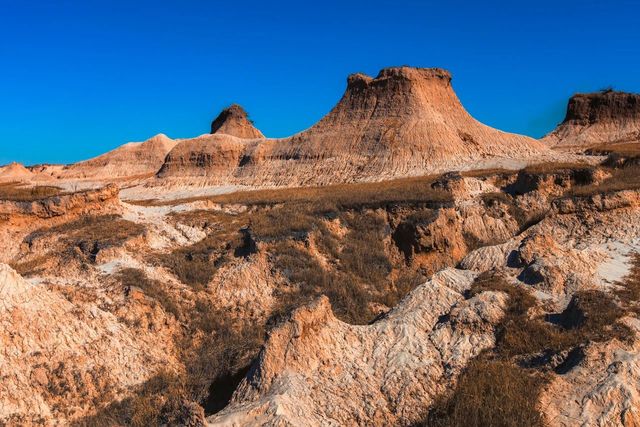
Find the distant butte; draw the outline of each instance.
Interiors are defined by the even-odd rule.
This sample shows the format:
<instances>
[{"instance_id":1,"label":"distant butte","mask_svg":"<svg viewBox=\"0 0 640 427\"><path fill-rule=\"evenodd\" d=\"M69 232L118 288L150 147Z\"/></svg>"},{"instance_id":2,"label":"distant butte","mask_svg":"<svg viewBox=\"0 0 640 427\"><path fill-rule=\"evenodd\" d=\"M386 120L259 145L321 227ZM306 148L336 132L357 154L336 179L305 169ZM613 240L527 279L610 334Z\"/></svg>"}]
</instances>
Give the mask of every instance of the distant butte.
<instances>
[{"instance_id":1,"label":"distant butte","mask_svg":"<svg viewBox=\"0 0 640 427\"><path fill-rule=\"evenodd\" d=\"M553 146L564 147L588 147L603 144L630 143L640 141L640 94L636 94L607 90L599 92L573 95L569 100L565 119L557 128L545 137L543 141Z\"/></svg>"}]
</instances>

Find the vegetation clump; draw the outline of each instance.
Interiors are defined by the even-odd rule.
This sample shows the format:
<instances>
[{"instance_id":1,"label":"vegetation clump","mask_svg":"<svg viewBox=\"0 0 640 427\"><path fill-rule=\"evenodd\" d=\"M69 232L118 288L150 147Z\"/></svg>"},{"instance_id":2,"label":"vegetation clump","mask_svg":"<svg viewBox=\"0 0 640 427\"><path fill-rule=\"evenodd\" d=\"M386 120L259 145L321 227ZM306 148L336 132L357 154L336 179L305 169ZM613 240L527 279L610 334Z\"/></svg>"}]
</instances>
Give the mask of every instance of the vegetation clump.
<instances>
[{"instance_id":1,"label":"vegetation clump","mask_svg":"<svg viewBox=\"0 0 640 427\"><path fill-rule=\"evenodd\" d=\"M569 306L560 314L549 318L531 316L529 311L536 306L536 298L523 287L510 284L502 277L494 273L485 273L478 277L469 292L469 297L488 290L504 292L509 296L509 302L502 320L495 329L496 342L493 348L485 351L471 361L461 374L454 389L441 397L435 402L424 422L424 426L544 426L543 419L538 407L539 395L553 375L568 372L581 358L575 357L585 345L596 342L604 342L614 339L629 341L633 339L633 332L619 321L625 313L611 295L600 291L581 291L575 294Z\"/></svg>"}]
</instances>

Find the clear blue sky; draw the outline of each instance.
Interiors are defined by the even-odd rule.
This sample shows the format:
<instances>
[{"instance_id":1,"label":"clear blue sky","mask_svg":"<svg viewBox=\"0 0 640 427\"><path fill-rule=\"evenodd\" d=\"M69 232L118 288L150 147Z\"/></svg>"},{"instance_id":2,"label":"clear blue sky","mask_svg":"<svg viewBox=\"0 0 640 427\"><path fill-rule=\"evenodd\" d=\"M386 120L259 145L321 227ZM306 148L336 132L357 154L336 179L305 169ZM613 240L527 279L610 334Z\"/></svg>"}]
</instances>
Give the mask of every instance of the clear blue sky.
<instances>
[{"instance_id":1,"label":"clear blue sky","mask_svg":"<svg viewBox=\"0 0 640 427\"><path fill-rule=\"evenodd\" d=\"M139 141L161 132L175 138L207 133L211 119L228 103L242 103L263 133L270 137L286 136L308 127L329 111L343 93L348 73L362 71L374 76L381 67L401 65L448 68L453 74L453 84L464 105L479 120L504 130L540 137L563 118L567 98L577 91L593 91L608 86L640 93L640 1L532 1L528 2L468 1L289 1L89 1L0 1L0 164L15 160L30 164L44 162L70 162L91 157L129 141Z\"/></svg>"}]
</instances>

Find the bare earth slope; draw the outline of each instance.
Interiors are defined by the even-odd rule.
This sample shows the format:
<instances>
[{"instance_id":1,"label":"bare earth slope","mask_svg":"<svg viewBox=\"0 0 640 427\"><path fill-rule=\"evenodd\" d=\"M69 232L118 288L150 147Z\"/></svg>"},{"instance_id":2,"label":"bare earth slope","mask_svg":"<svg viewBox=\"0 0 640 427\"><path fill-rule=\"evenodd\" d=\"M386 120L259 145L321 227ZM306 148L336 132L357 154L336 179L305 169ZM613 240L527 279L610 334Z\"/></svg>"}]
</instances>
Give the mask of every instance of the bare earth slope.
<instances>
[{"instance_id":1,"label":"bare earth slope","mask_svg":"<svg viewBox=\"0 0 640 427\"><path fill-rule=\"evenodd\" d=\"M27 181L33 177L33 173L27 168L23 165L19 163L14 162L0 168L0 182L12 182Z\"/></svg>"},{"instance_id":2,"label":"bare earth slope","mask_svg":"<svg viewBox=\"0 0 640 427\"><path fill-rule=\"evenodd\" d=\"M640 142L640 95L613 91L604 91L595 93L573 95L569 101L565 120L553 131L541 140L550 145L560 147L588 147L601 144Z\"/></svg>"},{"instance_id":3,"label":"bare earth slope","mask_svg":"<svg viewBox=\"0 0 640 427\"><path fill-rule=\"evenodd\" d=\"M125 144L111 151L92 159L70 165L60 172L60 177L66 179L75 178L106 179L150 175L156 173L163 163L166 155L177 143L161 133L144 142Z\"/></svg>"},{"instance_id":4,"label":"bare earth slope","mask_svg":"<svg viewBox=\"0 0 640 427\"><path fill-rule=\"evenodd\" d=\"M252 185L298 185L375 180L392 177L424 174L467 165L471 162L494 158L525 158L546 152L546 146L528 137L502 132L481 124L470 116L461 105L451 86L451 76L446 70L399 67L383 69L376 78L357 73L350 76L345 94L331 112L310 129L285 139L255 139L251 140L199 138L188 143L183 142L170 152L158 176L176 180L187 180L194 177L206 177L210 183ZM223 156L227 162L216 161Z\"/></svg>"}]
</instances>

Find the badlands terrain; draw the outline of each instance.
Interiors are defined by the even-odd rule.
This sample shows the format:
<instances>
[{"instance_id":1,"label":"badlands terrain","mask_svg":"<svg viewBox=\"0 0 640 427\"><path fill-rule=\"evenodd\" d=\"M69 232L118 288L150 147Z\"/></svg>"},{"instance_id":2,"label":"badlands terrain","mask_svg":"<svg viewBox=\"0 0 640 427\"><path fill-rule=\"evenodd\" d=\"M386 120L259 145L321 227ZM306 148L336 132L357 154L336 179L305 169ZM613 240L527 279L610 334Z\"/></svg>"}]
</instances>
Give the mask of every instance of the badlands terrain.
<instances>
[{"instance_id":1,"label":"badlands terrain","mask_svg":"<svg viewBox=\"0 0 640 427\"><path fill-rule=\"evenodd\" d=\"M345 93L332 110L313 127L287 138L265 138L241 106L231 105L212 121L210 134L175 140L160 134L142 143L129 143L93 159L69 165L6 165L0 174L0 425L145 426L640 426L640 95L610 91L576 95L569 100L565 121L541 140L499 131L475 121L460 103L445 69L385 68L374 78L361 74L350 75Z\"/></svg>"}]
</instances>

